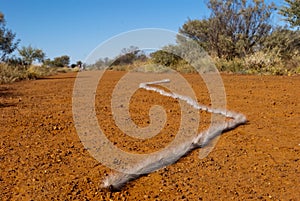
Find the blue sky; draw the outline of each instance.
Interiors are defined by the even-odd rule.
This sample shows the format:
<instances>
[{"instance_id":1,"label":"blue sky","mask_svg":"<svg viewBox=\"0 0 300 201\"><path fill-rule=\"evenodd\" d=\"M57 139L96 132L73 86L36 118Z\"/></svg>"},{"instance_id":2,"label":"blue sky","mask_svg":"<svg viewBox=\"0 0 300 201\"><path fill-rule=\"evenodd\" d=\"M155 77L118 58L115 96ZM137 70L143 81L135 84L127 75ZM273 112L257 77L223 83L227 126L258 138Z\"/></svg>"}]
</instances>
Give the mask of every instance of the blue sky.
<instances>
[{"instance_id":1,"label":"blue sky","mask_svg":"<svg viewBox=\"0 0 300 201\"><path fill-rule=\"evenodd\" d=\"M5 16L7 23L7 27L13 30L21 41L20 46L25 46L32 45L33 47L43 49L47 57L51 59L58 56L65 55L70 55L72 63L79 60L84 61L88 54L102 42L121 33L136 29L147 28L162 28L177 32L180 27L186 22L188 18L195 19L200 19L208 15L208 10L206 7L207 0L0 0L0 10ZM276 0L276 4L282 5L283 0Z\"/></svg>"}]
</instances>

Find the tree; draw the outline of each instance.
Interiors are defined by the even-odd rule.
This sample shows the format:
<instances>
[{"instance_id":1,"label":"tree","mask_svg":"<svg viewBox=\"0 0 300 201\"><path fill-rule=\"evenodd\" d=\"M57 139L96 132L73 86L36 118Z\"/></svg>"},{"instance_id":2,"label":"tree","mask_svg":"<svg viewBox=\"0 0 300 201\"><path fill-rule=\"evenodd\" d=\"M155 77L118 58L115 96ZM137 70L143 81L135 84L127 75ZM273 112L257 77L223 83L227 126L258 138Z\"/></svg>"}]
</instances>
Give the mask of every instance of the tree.
<instances>
[{"instance_id":1,"label":"tree","mask_svg":"<svg viewBox=\"0 0 300 201\"><path fill-rule=\"evenodd\" d=\"M124 55L130 53L134 53L135 54L139 52L140 51L138 47L134 46L130 46L129 48L123 48L121 51L121 55Z\"/></svg>"},{"instance_id":2,"label":"tree","mask_svg":"<svg viewBox=\"0 0 300 201\"><path fill-rule=\"evenodd\" d=\"M23 46L20 50L19 48L18 51L25 65L30 65L34 62L33 61L43 62L45 58L45 53L40 49L34 48L30 45L27 47Z\"/></svg>"},{"instance_id":3,"label":"tree","mask_svg":"<svg viewBox=\"0 0 300 201\"><path fill-rule=\"evenodd\" d=\"M16 67L20 67L22 66L23 68L23 62L21 58L14 56L12 56L8 58L5 62L10 66Z\"/></svg>"},{"instance_id":4,"label":"tree","mask_svg":"<svg viewBox=\"0 0 300 201\"><path fill-rule=\"evenodd\" d=\"M78 67L81 68L83 64L82 61L77 61L76 64L74 63L69 66L72 68Z\"/></svg>"},{"instance_id":5,"label":"tree","mask_svg":"<svg viewBox=\"0 0 300 201\"><path fill-rule=\"evenodd\" d=\"M111 64L112 66L121 65L126 65L131 64L136 61L146 61L147 57L144 52L139 49L139 48L135 46L131 46L128 48L123 48L121 51L121 55L117 56L117 57L113 63Z\"/></svg>"},{"instance_id":6,"label":"tree","mask_svg":"<svg viewBox=\"0 0 300 201\"><path fill-rule=\"evenodd\" d=\"M172 54L171 52L163 50L159 50L150 54L153 63L160 64L168 67L172 67L175 68L176 64L177 65L181 59L178 55Z\"/></svg>"},{"instance_id":7,"label":"tree","mask_svg":"<svg viewBox=\"0 0 300 201\"><path fill-rule=\"evenodd\" d=\"M0 22L3 22L4 21L4 17L3 13L0 12Z\"/></svg>"},{"instance_id":8,"label":"tree","mask_svg":"<svg viewBox=\"0 0 300 201\"><path fill-rule=\"evenodd\" d=\"M82 61L77 61L76 64L78 67L82 67L82 63L83 65Z\"/></svg>"},{"instance_id":9,"label":"tree","mask_svg":"<svg viewBox=\"0 0 300 201\"><path fill-rule=\"evenodd\" d=\"M65 67L69 65L70 61L70 57L66 55L65 55L58 57L54 58L53 62L53 66L58 67Z\"/></svg>"},{"instance_id":10,"label":"tree","mask_svg":"<svg viewBox=\"0 0 300 201\"><path fill-rule=\"evenodd\" d=\"M300 26L300 0L285 0L285 1L287 5L282 7L279 11L279 15L280 14L284 16L286 21L293 27L298 27L299 30Z\"/></svg>"},{"instance_id":11,"label":"tree","mask_svg":"<svg viewBox=\"0 0 300 201\"><path fill-rule=\"evenodd\" d=\"M7 58L7 56L16 50L20 40L17 40L15 41L16 34L14 33L10 30L6 28L6 24L5 19L3 13L0 12L0 61L5 61Z\"/></svg>"},{"instance_id":12,"label":"tree","mask_svg":"<svg viewBox=\"0 0 300 201\"><path fill-rule=\"evenodd\" d=\"M197 40L203 48L211 54L221 58L231 59L235 57L243 57L248 54L252 53L261 47L264 41L269 34L272 28L270 21L271 15L275 8L275 4L266 5L263 0L254 0L250 1L244 0L210 0L207 5L211 12L211 14L209 18L201 20L188 20L179 31L190 38Z\"/></svg>"},{"instance_id":13,"label":"tree","mask_svg":"<svg viewBox=\"0 0 300 201\"><path fill-rule=\"evenodd\" d=\"M109 66L114 62L114 59L111 59L107 57L103 58L100 58L93 64L88 65L87 68L96 69L104 69Z\"/></svg>"},{"instance_id":14,"label":"tree","mask_svg":"<svg viewBox=\"0 0 300 201\"><path fill-rule=\"evenodd\" d=\"M49 67L53 67L54 65L52 60L48 58L44 60L43 64Z\"/></svg>"},{"instance_id":15,"label":"tree","mask_svg":"<svg viewBox=\"0 0 300 201\"><path fill-rule=\"evenodd\" d=\"M69 65L70 61L70 57L66 55L62 55L64 56L56 57L52 60L50 59L49 58L44 60L44 65L51 67L65 67Z\"/></svg>"},{"instance_id":16,"label":"tree","mask_svg":"<svg viewBox=\"0 0 300 201\"><path fill-rule=\"evenodd\" d=\"M288 60L292 60L294 56L300 55L300 31L295 30L291 30L283 27L277 27L267 38L267 39L264 44L264 50L267 51L272 51L276 53L276 55L283 59Z\"/></svg>"}]
</instances>

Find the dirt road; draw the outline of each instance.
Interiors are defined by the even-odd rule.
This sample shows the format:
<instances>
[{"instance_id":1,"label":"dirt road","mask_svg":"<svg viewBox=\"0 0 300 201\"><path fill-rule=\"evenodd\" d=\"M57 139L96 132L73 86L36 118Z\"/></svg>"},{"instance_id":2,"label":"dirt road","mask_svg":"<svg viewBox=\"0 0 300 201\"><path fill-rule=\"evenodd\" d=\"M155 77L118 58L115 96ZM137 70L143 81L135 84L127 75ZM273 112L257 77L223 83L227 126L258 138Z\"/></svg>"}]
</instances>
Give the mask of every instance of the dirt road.
<instances>
[{"instance_id":1,"label":"dirt road","mask_svg":"<svg viewBox=\"0 0 300 201\"><path fill-rule=\"evenodd\" d=\"M199 160L197 149L180 160L177 163L128 183L120 192L111 192L100 188L102 179L112 171L93 158L81 143L74 126L72 114L72 92L76 74L71 72L33 81L26 81L0 86L0 200L187 200L300 200L300 96L299 92L300 84L300 77L228 75L222 75L227 95L227 108L245 114L248 119L248 123L222 135L213 151L203 160ZM115 125L109 108L112 89L124 73L120 72L107 72L103 78L98 89L96 109L97 116L107 134L108 138L117 146L125 150L140 153L146 153L160 149L172 140L174 133L178 127L180 116L177 103L157 94L144 91L137 92L131 106L133 120L140 126L144 126L149 123L148 112L153 103L161 104L166 108L168 119L166 126L160 135L151 141L140 144L119 131ZM196 75L186 75L186 79L191 83L199 101L209 105L209 99L207 93L202 92L205 88ZM144 98L146 101L134 101Z\"/></svg>"}]
</instances>

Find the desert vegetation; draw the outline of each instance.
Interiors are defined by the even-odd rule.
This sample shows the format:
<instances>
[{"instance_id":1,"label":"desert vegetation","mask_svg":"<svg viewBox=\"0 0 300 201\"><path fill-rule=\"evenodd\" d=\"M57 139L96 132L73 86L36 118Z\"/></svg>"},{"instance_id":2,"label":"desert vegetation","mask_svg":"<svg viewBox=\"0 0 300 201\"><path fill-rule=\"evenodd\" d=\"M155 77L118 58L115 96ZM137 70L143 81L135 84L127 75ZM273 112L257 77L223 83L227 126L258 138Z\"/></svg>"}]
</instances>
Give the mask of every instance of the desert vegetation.
<instances>
[{"instance_id":1,"label":"desert vegetation","mask_svg":"<svg viewBox=\"0 0 300 201\"><path fill-rule=\"evenodd\" d=\"M211 57L218 69L222 72L228 72L246 74L294 75L300 73L300 13L298 0L285 0L284 6L280 7L276 7L274 3L268 4L264 1L228 0L224 1L216 0L208 0L207 5L211 13L202 19L189 19L180 27L177 39L177 44L165 46L160 50L147 54L138 48L133 46L125 48L121 51L120 55L115 58L101 58L93 64L89 65L89 69L105 69L123 71L132 70L139 66L143 65L145 71L155 71L164 72L172 69L184 73L190 73L195 72L188 61L184 60L181 56L170 53L181 51L185 48L182 41L187 38L197 42ZM75 64L70 64L70 57L67 55L63 55L52 60L46 57L45 52L41 49L35 48L30 45L26 47L19 47L20 40L16 38L16 34L6 26L6 22L4 14L0 13L0 83L12 82L18 80L36 78L58 72L78 71L80 66L84 65L80 60ZM275 15L279 15L284 23L271 21ZM19 58L11 54L18 51ZM40 66L32 65L38 63Z\"/></svg>"},{"instance_id":2,"label":"desert vegetation","mask_svg":"<svg viewBox=\"0 0 300 201\"><path fill-rule=\"evenodd\" d=\"M6 26L6 21L4 17L4 14L0 12L0 84L7 83L27 79L34 79L54 74L58 72L63 72L78 71L82 63L81 61L71 65L71 68L68 67L70 63L70 57L67 55L57 57L52 60L46 57L45 52L41 49L32 47L31 45L27 46L19 47L20 39L16 39L16 34ZM19 57L12 55L14 52L18 52Z\"/></svg>"},{"instance_id":3,"label":"desert vegetation","mask_svg":"<svg viewBox=\"0 0 300 201\"><path fill-rule=\"evenodd\" d=\"M185 73L195 72L188 62L184 60L178 55L170 53L184 50L183 40L190 39L195 41L209 54L219 70L223 72L229 72L245 74L291 75L300 73L300 44L299 1L286 0L283 7L276 7L275 4L267 4L263 1L247 1L229 0L223 1L215 0L211 0L206 4L210 10L210 15L203 19L189 19L180 27L176 45L169 45L147 56L140 50L136 47L125 48L118 57L111 59L107 58L98 60L95 64L89 67L96 68L103 68L110 65L109 69L122 70L132 70L137 66L142 64L146 65L146 69L154 69L152 65L161 65ZM271 21L277 13L285 23L284 27L278 22ZM157 67L158 71L165 71L166 68Z\"/></svg>"}]
</instances>

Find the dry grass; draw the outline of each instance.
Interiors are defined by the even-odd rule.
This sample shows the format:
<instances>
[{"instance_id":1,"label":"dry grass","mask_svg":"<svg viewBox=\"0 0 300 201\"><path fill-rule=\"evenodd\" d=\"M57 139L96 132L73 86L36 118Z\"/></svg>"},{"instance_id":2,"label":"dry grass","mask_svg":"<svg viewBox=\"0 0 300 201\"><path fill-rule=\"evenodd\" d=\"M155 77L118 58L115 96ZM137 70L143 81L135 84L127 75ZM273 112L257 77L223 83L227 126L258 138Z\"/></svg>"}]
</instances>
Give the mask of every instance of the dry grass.
<instances>
[{"instance_id":1,"label":"dry grass","mask_svg":"<svg viewBox=\"0 0 300 201\"><path fill-rule=\"evenodd\" d=\"M273 52L267 52L269 53L261 52L257 52L252 55L249 55L244 58L235 58L228 61L224 59L214 58L216 66L220 71L225 72L229 72L245 74L252 74L273 75L291 75L300 74L300 56L295 56L291 59L283 59L279 57Z\"/></svg>"},{"instance_id":2,"label":"dry grass","mask_svg":"<svg viewBox=\"0 0 300 201\"><path fill-rule=\"evenodd\" d=\"M0 64L0 84L7 83L9 83L24 79L26 79L26 77L28 77L26 70L21 69L17 67L8 66L7 64Z\"/></svg>"},{"instance_id":3,"label":"dry grass","mask_svg":"<svg viewBox=\"0 0 300 201\"><path fill-rule=\"evenodd\" d=\"M259 51L247 56L243 58L233 58L232 60L228 60L220 58L215 57L205 63L205 61L201 59L199 66L203 66L203 69L208 68L212 61L220 72L236 73L240 74L267 75L293 75L300 74L300 56L298 53L291 58L283 58L279 56L277 52L271 50L267 52ZM132 64L126 65L120 65L112 66L108 67L109 70L124 71L154 72L160 73L165 72L169 72L173 70L182 73L194 73L198 70L183 60L178 62L175 66L171 66L167 67L162 65L156 64L149 60L145 62L138 61Z\"/></svg>"},{"instance_id":4,"label":"dry grass","mask_svg":"<svg viewBox=\"0 0 300 201\"><path fill-rule=\"evenodd\" d=\"M65 67L63 68L57 68L42 66L35 66L33 65L27 68L22 66L10 66L6 64L0 64L0 84L9 83L22 80L27 80L41 78L47 76L53 75L57 73L75 72L79 72L79 68L73 68L73 69Z\"/></svg>"}]
</instances>

